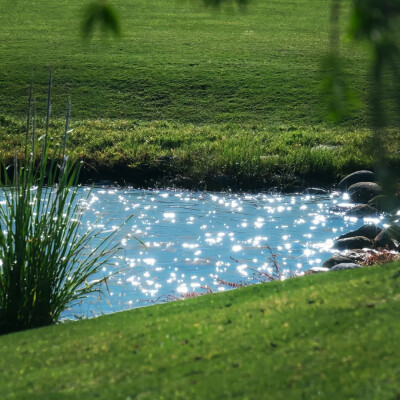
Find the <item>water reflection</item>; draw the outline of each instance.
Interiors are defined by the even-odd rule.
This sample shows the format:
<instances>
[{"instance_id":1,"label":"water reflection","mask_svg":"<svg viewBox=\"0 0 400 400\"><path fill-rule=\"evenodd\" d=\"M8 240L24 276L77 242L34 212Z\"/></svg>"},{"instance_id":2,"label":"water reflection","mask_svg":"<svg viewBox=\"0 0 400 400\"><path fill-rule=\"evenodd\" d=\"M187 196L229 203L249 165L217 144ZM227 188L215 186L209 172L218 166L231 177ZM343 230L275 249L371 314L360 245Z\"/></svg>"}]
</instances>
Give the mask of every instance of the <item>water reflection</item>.
<instances>
[{"instance_id":1,"label":"water reflection","mask_svg":"<svg viewBox=\"0 0 400 400\"><path fill-rule=\"evenodd\" d=\"M105 301L100 302L97 296L69 310L68 314L94 315L128 309L154 301L160 296L179 295L202 291L208 287L213 291L226 290L218 284L220 279L230 282L246 281L252 278L254 271L271 273L272 267L268 246L280 253L278 260L286 275L292 271L301 272L318 265L331 255L334 237L360 226L365 222L383 223L382 219L363 219L345 216L345 212L352 206L347 197L334 192L330 195L301 195L241 194L210 193L183 191L93 189L84 205L85 213L83 220L86 227L96 227L108 232L116 229L132 214L132 219L118 231L115 240L119 242L122 248L119 259L102 271L104 277L111 275L118 269L122 269L121 273L110 278L108 283L110 307ZM90 189L82 188L83 195Z\"/></svg>"}]
</instances>

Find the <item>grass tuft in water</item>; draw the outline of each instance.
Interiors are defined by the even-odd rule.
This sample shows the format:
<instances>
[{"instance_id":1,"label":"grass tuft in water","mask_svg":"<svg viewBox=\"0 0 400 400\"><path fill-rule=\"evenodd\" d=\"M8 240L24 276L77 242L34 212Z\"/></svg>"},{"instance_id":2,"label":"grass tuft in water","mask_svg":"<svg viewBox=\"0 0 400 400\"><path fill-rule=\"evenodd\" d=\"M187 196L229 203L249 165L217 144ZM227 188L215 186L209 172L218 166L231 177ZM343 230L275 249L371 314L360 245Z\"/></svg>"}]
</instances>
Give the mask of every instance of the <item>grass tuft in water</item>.
<instances>
[{"instance_id":1,"label":"grass tuft in water","mask_svg":"<svg viewBox=\"0 0 400 400\"><path fill-rule=\"evenodd\" d=\"M118 245L111 244L113 233L106 236L95 230L83 231L81 225L84 199L78 194L78 180L81 164L71 161L66 154L66 144L69 122L70 104L68 104L64 135L60 146L50 149L50 138L48 133L51 105L51 72L50 75L47 100L47 111L45 134L36 139L36 106L30 90L26 130L25 157L20 163L16 152L13 165L7 165L3 159L0 164L0 189L1 193L0 214L0 333L7 333L52 324L59 320L62 312L80 299L95 291L102 293L101 285L107 278L88 283L88 279L101 270L118 249ZM41 146L41 151L35 150L35 146Z\"/></svg>"}]
</instances>

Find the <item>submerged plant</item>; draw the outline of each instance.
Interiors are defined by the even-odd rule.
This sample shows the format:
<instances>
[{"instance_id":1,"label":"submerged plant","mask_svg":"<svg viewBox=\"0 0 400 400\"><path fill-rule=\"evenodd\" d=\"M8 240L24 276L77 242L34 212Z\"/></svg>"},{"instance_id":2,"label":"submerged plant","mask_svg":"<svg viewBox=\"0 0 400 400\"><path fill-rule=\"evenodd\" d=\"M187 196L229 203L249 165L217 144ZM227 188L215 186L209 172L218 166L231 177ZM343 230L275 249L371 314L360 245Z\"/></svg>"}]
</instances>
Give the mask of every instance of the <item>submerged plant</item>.
<instances>
[{"instance_id":1,"label":"submerged plant","mask_svg":"<svg viewBox=\"0 0 400 400\"><path fill-rule=\"evenodd\" d=\"M118 249L118 245L110 243L114 233L103 236L100 231L92 230L83 231L81 227L82 209L78 193L78 179L81 165L70 160L65 153L70 108L69 103L62 145L50 152L48 134L50 111L51 76L50 73L47 107L46 132L42 138L41 149L34 149L38 141L35 137L36 116L34 111L31 118L31 109L35 110L31 87L29 99L25 151L25 159L19 163L16 155L12 168L6 167L4 160L0 164L0 189L1 193L0 218L0 333L5 333L52 324L59 320L62 312L80 299L95 291L102 293L100 285L106 278L87 283L88 279L101 270Z\"/></svg>"}]
</instances>

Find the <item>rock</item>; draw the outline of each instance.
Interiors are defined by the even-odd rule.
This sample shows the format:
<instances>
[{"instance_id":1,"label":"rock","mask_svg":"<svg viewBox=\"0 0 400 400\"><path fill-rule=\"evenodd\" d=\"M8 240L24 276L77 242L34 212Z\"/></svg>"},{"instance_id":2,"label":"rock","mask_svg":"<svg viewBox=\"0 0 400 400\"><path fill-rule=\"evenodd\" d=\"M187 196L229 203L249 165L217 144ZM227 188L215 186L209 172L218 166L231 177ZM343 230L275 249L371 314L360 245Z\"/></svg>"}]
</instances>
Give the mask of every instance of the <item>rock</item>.
<instances>
[{"instance_id":1,"label":"rock","mask_svg":"<svg viewBox=\"0 0 400 400\"><path fill-rule=\"evenodd\" d=\"M375 208L380 212L385 212L389 213L396 209L400 207L400 197L396 196L383 195L379 195L372 198L372 199L368 201L368 205L370 205Z\"/></svg>"},{"instance_id":2,"label":"rock","mask_svg":"<svg viewBox=\"0 0 400 400\"><path fill-rule=\"evenodd\" d=\"M393 224L386 228L386 230L393 238L399 242L400 242L400 226L396 225L397 224Z\"/></svg>"},{"instance_id":3,"label":"rock","mask_svg":"<svg viewBox=\"0 0 400 400\"><path fill-rule=\"evenodd\" d=\"M110 180L105 179L101 180L96 180L95 185L96 186L102 186L102 187L106 186L108 186L106 187L115 185L115 182L114 182Z\"/></svg>"},{"instance_id":4,"label":"rock","mask_svg":"<svg viewBox=\"0 0 400 400\"><path fill-rule=\"evenodd\" d=\"M335 212L343 213L348 211L354 208L355 206L349 203L344 203L340 204L336 204L330 207L330 211Z\"/></svg>"},{"instance_id":5,"label":"rock","mask_svg":"<svg viewBox=\"0 0 400 400\"><path fill-rule=\"evenodd\" d=\"M358 205L347 211L345 215L347 216L354 217L371 217L378 216L378 211L374 208L368 205Z\"/></svg>"},{"instance_id":6,"label":"rock","mask_svg":"<svg viewBox=\"0 0 400 400\"><path fill-rule=\"evenodd\" d=\"M351 185L348 189L348 193L350 194L350 198L355 202L362 203L366 203L374 197L381 194L382 190L381 186L376 183L370 182L361 182Z\"/></svg>"},{"instance_id":7,"label":"rock","mask_svg":"<svg viewBox=\"0 0 400 400\"><path fill-rule=\"evenodd\" d=\"M310 188L305 189L303 193L305 194L314 195L318 195L329 194L329 191L325 189L319 188L310 187Z\"/></svg>"},{"instance_id":8,"label":"rock","mask_svg":"<svg viewBox=\"0 0 400 400\"><path fill-rule=\"evenodd\" d=\"M310 268L307 272L307 274L312 274L325 272L329 271L329 268L323 267L314 267Z\"/></svg>"},{"instance_id":9,"label":"rock","mask_svg":"<svg viewBox=\"0 0 400 400\"><path fill-rule=\"evenodd\" d=\"M386 249L391 250L397 250L399 247L399 242L386 230L384 230L378 234L375 239L375 247L378 248Z\"/></svg>"},{"instance_id":10,"label":"rock","mask_svg":"<svg viewBox=\"0 0 400 400\"><path fill-rule=\"evenodd\" d=\"M338 185L339 190L344 191L345 191L352 185L356 183L363 182L376 182L376 177L374 173L370 171L366 170L360 170L362 171L357 171L347 176L343 179L342 179Z\"/></svg>"},{"instance_id":11,"label":"rock","mask_svg":"<svg viewBox=\"0 0 400 400\"><path fill-rule=\"evenodd\" d=\"M366 254L368 254L372 252L374 252L374 250L366 248L367 249L355 249L347 252L346 255L346 256L351 258L354 260L360 261L364 259Z\"/></svg>"},{"instance_id":12,"label":"rock","mask_svg":"<svg viewBox=\"0 0 400 400\"><path fill-rule=\"evenodd\" d=\"M339 239L335 242L333 247L340 250L357 249L369 248L373 248L373 241L363 236L358 236L354 237L342 239Z\"/></svg>"},{"instance_id":13,"label":"rock","mask_svg":"<svg viewBox=\"0 0 400 400\"><path fill-rule=\"evenodd\" d=\"M335 254L328 259L322 264L322 267L327 268L329 269L338 264L343 263L350 263L354 261L354 259L348 256L340 254Z\"/></svg>"},{"instance_id":14,"label":"rock","mask_svg":"<svg viewBox=\"0 0 400 400\"><path fill-rule=\"evenodd\" d=\"M362 266L358 264L354 263L343 263L335 265L332 269L331 267L330 271L348 270L349 269L362 268Z\"/></svg>"},{"instance_id":15,"label":"rock","mask_svg":"<svg viewBox=\"0 0 400 400\"><path fill-rule=\"evenodd\" d=\"M364 225L358 229L353 231L351 231L340 236L339 237L338 239L343 239L358 236L363 236L369 239L375 239L375 237L383 230L375 225L371 224L372 225Z\"/></svg>"},{"instance_id":16,"label":"rock","mask_svg":"<svg viewBox=\"0 0 400 400\"><path fill-rule=\"evenodd\" d=\"M376 250L368 248L363 248L365 249L355 249L351 251L348 251L346 254L347 257L351 258L353 263L360 263L365 261L366 259L370 254L375 252Z\"/></svg>"}]
</instances>

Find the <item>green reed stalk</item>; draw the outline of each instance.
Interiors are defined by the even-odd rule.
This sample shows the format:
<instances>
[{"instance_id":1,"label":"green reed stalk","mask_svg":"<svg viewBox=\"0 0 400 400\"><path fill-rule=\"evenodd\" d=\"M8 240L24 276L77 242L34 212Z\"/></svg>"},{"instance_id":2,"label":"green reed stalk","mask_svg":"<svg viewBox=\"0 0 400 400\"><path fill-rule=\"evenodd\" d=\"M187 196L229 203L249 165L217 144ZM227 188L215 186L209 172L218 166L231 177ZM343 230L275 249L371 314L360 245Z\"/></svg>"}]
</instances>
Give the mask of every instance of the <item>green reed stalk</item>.
<instances>
[{"instance_id":1,"label":"green reed stalk","mask_svg":"<svg viewBox=\"0 0 400 400\"><path fill-rule=\"evenodd\" d=\"M0 260L0 334L51 324L58 321L62 312L79 300L96 291L102 293L101 284L105 279L87 283L88 279L101 270L104 265L109 262L118 249L118 245L110 243L115 232L104 237L100 231L93 230L85 231L81 230L82 200L78 193L78 179L81 165L70 160L65 154L70 108L68 104L64 138L61 146L50 153L47 139L50 110L51 76L50 74L47 107L46 132L41 153L38 160L35 154L35 137L29 140L30 122L27 121L27 136L24 160L18 161L16 156L12 173L4 162L0 162ZM28 118L31 119L32 95L30 90ZM35 103L32 119L34 136L36 120ZM61 165L57 162L61 159Z\"/></svg>"}]
</instances>

